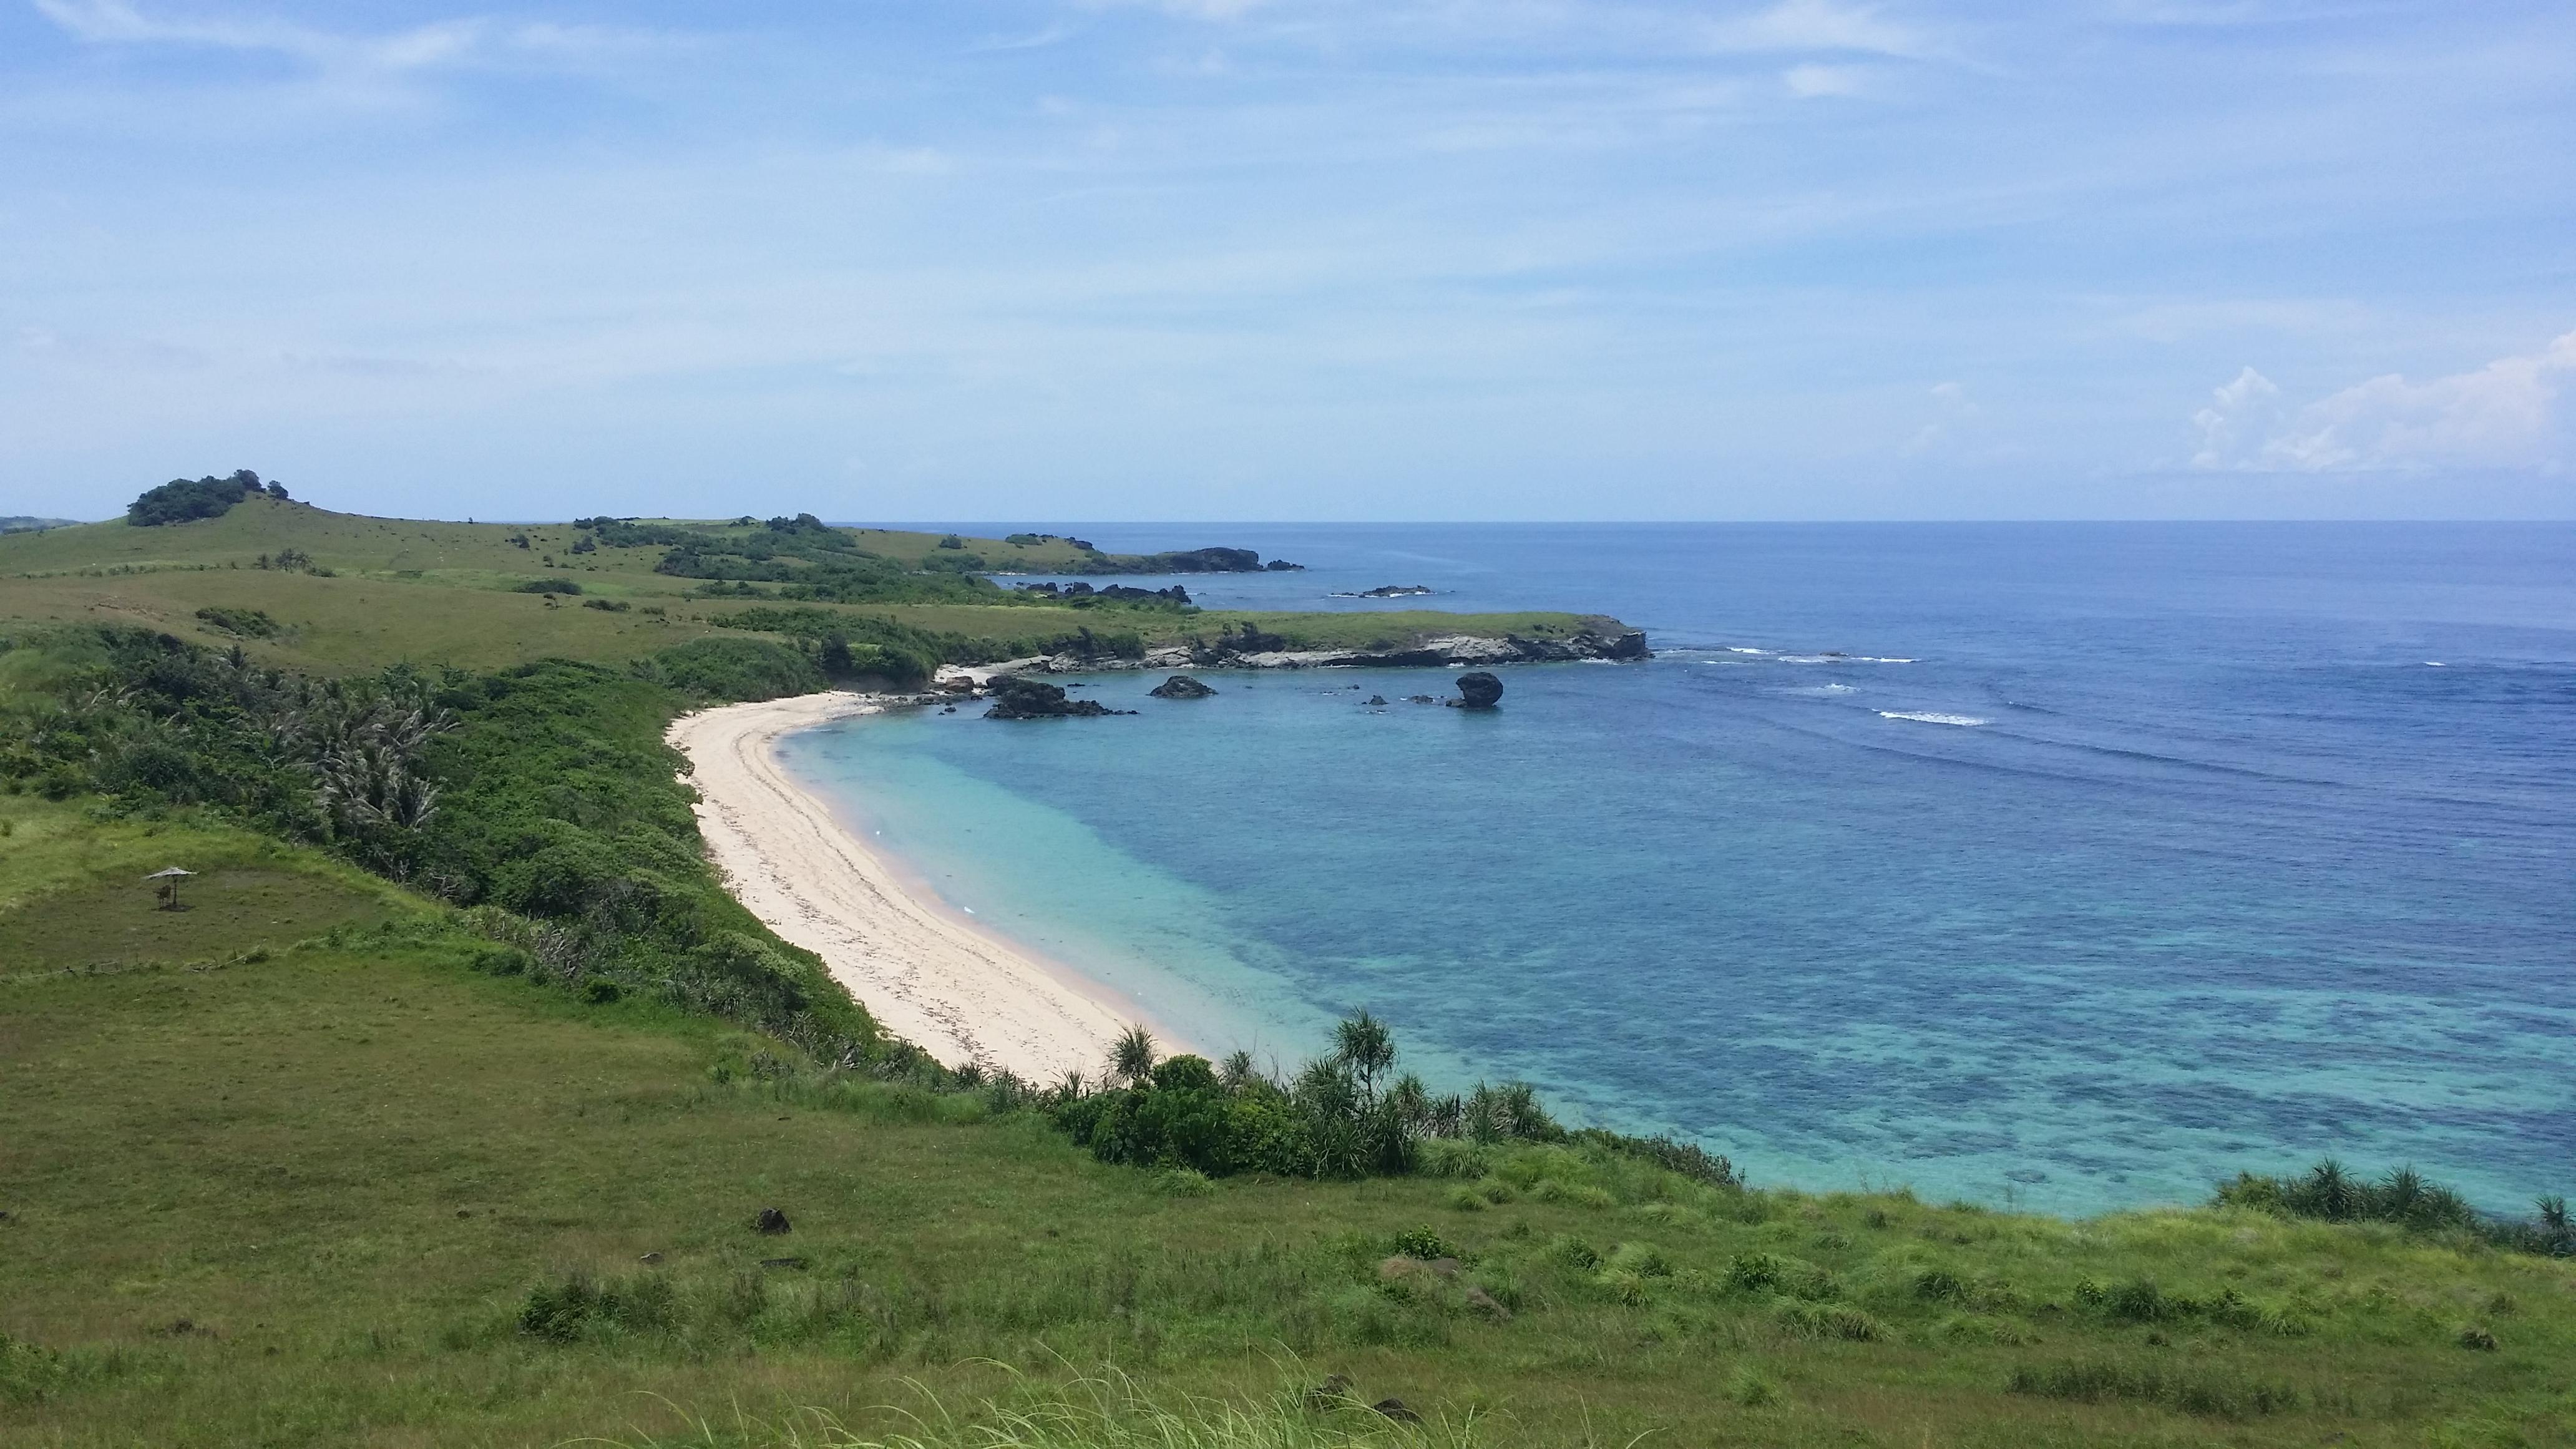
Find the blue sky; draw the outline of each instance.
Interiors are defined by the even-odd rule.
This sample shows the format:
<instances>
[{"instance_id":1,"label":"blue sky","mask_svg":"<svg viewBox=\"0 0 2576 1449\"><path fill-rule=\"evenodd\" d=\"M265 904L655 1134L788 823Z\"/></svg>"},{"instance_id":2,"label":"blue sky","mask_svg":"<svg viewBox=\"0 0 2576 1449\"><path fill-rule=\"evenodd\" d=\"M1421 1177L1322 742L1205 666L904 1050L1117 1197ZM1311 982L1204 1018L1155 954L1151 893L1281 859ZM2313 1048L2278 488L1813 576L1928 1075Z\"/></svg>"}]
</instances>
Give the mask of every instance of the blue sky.
<instances>
[{"instance_id":1,"label":"blue sky","mask_svg":"<svg viewBox=\"0 0 2576 1449\"><path fill-rule=\"evenodd\" d=\"M1021 0L468 8L281 0L0 0L0 511L102 516L161 478L251 466L332 507L480 518L805 509L851 519L2576 517L2576 5L2073 0L2062 3L1557 3L1553 0Z\"/></svg>"}]
</instances>

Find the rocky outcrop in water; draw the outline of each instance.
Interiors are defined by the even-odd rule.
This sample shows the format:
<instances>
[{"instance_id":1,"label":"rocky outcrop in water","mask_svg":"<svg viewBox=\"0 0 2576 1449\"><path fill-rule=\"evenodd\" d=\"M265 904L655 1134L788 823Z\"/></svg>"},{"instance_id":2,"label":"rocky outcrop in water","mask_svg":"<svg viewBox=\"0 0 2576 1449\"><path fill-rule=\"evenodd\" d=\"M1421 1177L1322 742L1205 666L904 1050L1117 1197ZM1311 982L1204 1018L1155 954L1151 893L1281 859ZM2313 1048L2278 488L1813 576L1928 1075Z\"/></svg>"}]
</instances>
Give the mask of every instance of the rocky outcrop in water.
<instances>
[{"instance_id":1,"label":"rocky outcrop in water","mask_svg":"<svg viewBox=\"0 0 2576 1449\"><path fill-rule=\"evenodd\" d=\"M1216 692L1213 688L1186 674L1175 674L1162 684L1149 691L1150 695L1158 698L1192 700L1206 698Z\"/></svg>"},{"instance_id":2,"label":"rocky outcrop in water","mask_svg":"<svg viewBox=\"0 0 2576 1449\"><path fill-rule=\"evenodd\" d=\"M1389 598L1427 596L1436 592L1428 586L1418 585L1403 586L1387 585L1356 592L1340 592L1329 594L1328 597L1382 599Z\"/></svg>"},{"instance_id":3,"label":"rocky outcrop in water","mask_svg":"<svg viewBox=\"0 0 2576 1449\"><path fill-rule=\"evenodd\" d=\"M1491 672L1475 671L1459 675L1455 682L1462 698L1448 702L1454 706L1469 709L1494 709L1505 690L1501 680Z\"/></svg>"},{"instance_id":4,"label":"rocky outcrop in water","mask_svg":"<svg viewBox=\"0 0 2576 1449\"><path fill-rule=\"evenodd\" d=\"M943 666L934 688L959 692L984 689L1005 676L1084 673L1140 669L1166 671L1194 668L1289 669L1345 667L1484 668L1508 664L1593 661L1626 662L1653 659L1644 632L1631 629L1582 629L1562 637L1448 635L1390 648L1324 650L1291 648L1289 640L1246 621L1209 643L1147 648L1139 658L1121 657L1093 644L1086 630L1080 642L1058 654L981 666Z\"/></svg>"},{"instance_id":5,"label":"rocky outcrop in water","mask_svg":"<svg viewBox=\"0 0 2576 1449\"><path fill-rule=\"evenodd\" d=\"M1094 717L1135 713L1110 709L1093 700L1070 700L1061 687L1015 676L1003 676L992 681L989 687L994 701L985 718L1011 720L1066 717Z\"/></svg>"}]
</instances>

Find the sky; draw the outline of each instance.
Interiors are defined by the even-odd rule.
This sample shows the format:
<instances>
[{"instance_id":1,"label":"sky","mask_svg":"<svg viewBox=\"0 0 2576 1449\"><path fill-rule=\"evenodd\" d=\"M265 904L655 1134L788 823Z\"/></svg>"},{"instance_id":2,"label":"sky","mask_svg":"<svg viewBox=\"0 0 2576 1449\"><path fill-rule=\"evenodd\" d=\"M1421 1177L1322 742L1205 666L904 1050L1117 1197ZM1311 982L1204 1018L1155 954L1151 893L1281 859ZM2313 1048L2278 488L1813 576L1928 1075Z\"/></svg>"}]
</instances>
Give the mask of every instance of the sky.
<instances>
[{"instance_id":1,"label":"sky","mask_svg":"<svg viewBox=\"0 0 2576 1449\"><path fill-rule=\"evenodd\" d=\"M867 0L749 5L0 0L0 512L101 518L163 479L250 467L327 506L393 515L500 518L805 511L844 519L1309 520L2576 517L2576 4L2235 0L1561 2L1557 0Z\"/></svg>"}]
</instances>

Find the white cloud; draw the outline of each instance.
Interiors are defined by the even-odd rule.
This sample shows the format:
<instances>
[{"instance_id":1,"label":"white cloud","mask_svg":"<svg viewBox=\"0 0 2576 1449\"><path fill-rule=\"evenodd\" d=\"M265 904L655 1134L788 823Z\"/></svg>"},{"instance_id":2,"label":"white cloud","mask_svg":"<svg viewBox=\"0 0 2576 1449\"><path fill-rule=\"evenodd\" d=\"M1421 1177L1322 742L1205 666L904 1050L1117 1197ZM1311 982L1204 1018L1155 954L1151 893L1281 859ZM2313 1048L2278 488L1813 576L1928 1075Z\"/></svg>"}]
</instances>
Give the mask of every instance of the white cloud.
<instances>
[{"instance_id":1,"label":"white cloud","mask_svg":"<svg viewBox=\"0 0 2576 1449\"><path fill-rule=\"evenodd\" d=\"M1883 18L1879 6L1838 4L1833 0L1784 0L1765 9L1715 23L1707 31L1712 48L1728 51L1853 52L1917 58L1931 49L1925 36L1911 27Z\"/></svg>"},{"instance_id":2,"label":"white cloud","mask_svg":"<svg viewBox=\"0 0 2576 1449\"><path fill-rule=\"evenodd\" d=\"M75 40L102 45L162 45L285 55L330 74L392 76L472 63L502 60L583 61L665 44L669 38L652 33L600 26L537 23L504 27L482 18L445 21L374 35L329 32L274 19L209 16L176 19L150 14L128 0L32 0L37 10Z\"/></svg>"},{"instance_id":3,"label":"white cloud","mask_svg":"<svg viewBox=\"0 0 2576 1449\"><path fill-rule=\"evenodd\" d=\"M2551 470L2567 462L2567 440L2558 418L2559 380L2576 372L2576 332L2569 332L2537 354L2500 358L2479 369L2416 383L2396 374L2382 375L2332 394L2283 417L2277 387L2250 367L2215 393L2213 404L2194 416L2203 439L2195 467L2315 472L2411 470L2446 466Z\"/></svg>"},{"instance_id":4,"label":"white cloud","mask_svg":"<svg viewBox=\"0 0 2576 1449\"><path fill-rule=\"evenodd\" d=\"M2249 440L2265 435L2278 414L2279 387L2249 365L2234 380L2213 390L2212 404L2196 413L2193 420L2201 435L2201 443L2192 464L2200 468L2221 468L2242 455Z\"/></svg>"},{"instance_id":5,"label":"white cloud","mask_svg":"<svg viewBox=\"0 0 2576 1449\"><path fill-rule=\"evenodd\" d=\"M1792 66L1782 73L1782 81L1789 94L1798 98L1845 97L1860 95L1866 89L1869 73L1865 67L1812 64Z\"/></svg>"}]
</instances>

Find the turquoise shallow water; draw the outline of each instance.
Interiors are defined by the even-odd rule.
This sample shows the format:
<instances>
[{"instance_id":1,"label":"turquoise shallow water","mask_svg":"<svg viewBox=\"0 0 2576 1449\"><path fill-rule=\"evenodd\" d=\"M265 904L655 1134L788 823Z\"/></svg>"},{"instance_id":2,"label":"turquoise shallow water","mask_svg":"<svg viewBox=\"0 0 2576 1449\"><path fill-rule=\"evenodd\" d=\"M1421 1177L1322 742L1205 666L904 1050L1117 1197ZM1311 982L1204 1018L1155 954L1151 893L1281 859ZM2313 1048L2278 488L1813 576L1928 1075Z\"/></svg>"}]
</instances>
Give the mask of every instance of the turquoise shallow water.
<instances>
[{"instance_id":1,"label":"turquoise shallow water","mask_svg":"<svg viewBox=\"0 0 2576 1449\"><path fill-rule=\"evenodd\" d=\"M1127 992L1191 1039L1296 1060L1337 1013L1365 1005L1397 1023L1410 1063L1438 1082L1525 1075L1569 1118L1696 1137L1774 1182L1910 1182L1925 1192L2073 1211L2199 1197L2216 1176L2335 1152L2370 1166L2412 1161L2500 1208L2576 1184L2576 527L2091 526L1083 529L1108 549L1240 543L1309 563L1308 573L1185 580L1206 603L1390 609L1322 595L1388 583L1431 584L1438 608L1599 607L1648 628L1662 657L1649 665L1516 668L1495 715L1360 701L1450 690L1447 671L1209 674L1220 695L1191 705L1143 698L1152 677L1097 675L1088 690L1138 718L1004 724L964 712L855 722L787 742L789 768L847 804L956 905Z\"/></svg>"}]
</instances>

